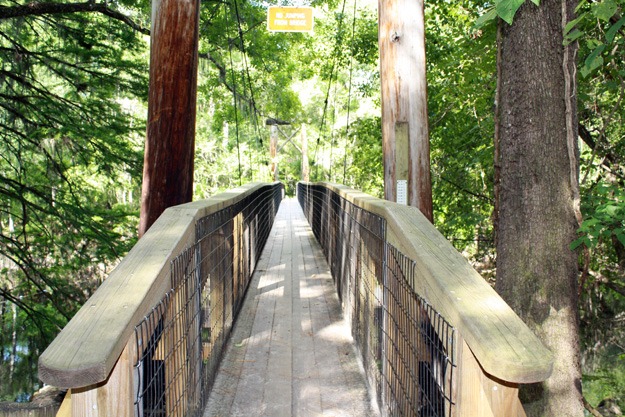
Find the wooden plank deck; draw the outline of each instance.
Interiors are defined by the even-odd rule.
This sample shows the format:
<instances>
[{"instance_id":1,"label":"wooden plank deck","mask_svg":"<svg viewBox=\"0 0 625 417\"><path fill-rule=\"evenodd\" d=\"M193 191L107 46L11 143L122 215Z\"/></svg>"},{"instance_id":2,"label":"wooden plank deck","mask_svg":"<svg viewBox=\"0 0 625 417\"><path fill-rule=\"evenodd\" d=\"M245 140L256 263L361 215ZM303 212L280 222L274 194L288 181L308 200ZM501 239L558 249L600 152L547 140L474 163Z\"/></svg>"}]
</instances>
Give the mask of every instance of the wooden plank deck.
<instances>
[{"instance_id":1,"label":"wooden plank deck","mask_svg":"<svg viewBox=\"0 0 625 417\"><path fill-rule=\"evenodd\" d=\"M204 413L204 417L253 416L376 416L378 413L367 392L364 375L358 363L348 327L344 320L327 263L296 200L286 199L282 203L268 241L256 270Z\"/></svg>"}]
</instances>

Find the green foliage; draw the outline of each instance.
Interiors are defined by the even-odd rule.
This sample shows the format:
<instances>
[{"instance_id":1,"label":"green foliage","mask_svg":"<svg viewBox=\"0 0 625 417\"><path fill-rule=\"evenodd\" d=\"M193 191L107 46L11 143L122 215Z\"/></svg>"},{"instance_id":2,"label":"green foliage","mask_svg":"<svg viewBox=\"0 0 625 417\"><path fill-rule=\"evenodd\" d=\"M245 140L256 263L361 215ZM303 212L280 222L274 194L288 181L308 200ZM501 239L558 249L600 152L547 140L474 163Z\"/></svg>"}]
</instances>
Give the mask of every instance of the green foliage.
<instances>
[{"instance_id":1,"label":"green foliage","mask_svg":"<svg viewBox=\"0 0 625 417\"><path fill-rule=\"evenodd\" d=\"M577 17L565 26L565 45L578 40L580 47L580 56L583 60L583 64L580 69L580 73L584 79L596 71L605 64L609 63L616 64L617 60L622 60L622 46L625 41L621 30L625 22L625 18L620 17L620 11L624 4L622 0L602 0L594 2L582 0L576 8Z\"/></svg>"},{"instance_id":2,"label":"green foliage","mask_svg":"<svg viewBox=\"0 0 625 417\"><path fill-rule=\"evenodd\" d=\"M428 109L430 117L431 158L435 225L459 249L479 258L493 251L492 230L490 219L493 207L493 139L494 133L493 106L496 83L495 66L496 53L494 45L495 31L493 26L488 26L479 31L474 31L475 7L471 2L431 2L426 4L426 23L428 59Z\"/></svg>"},{"instance_id":3,"label":"green foliage","mask_svg":"<svg viewBox=\"0 0 625 417\"><path fill-rule=\"evenodd\" d=\"M291 192L296 182L301 179L301 149L299 133L289 142L288 137L304 126L307 132L311 179L343 179L344 161L352 161L351 148L345 153L345 144L352 139L346 137L347 112L349 107L351 125L355 126L354 120L370 118L371 98L380 90L377 63L377 16L373 10L358 9L354 21L352 8L319 3L314 34L269 33L261 23L267 10L255 3L238 4L242 37L237 36L238 21L234 4L215 3L202 8L200 55L200 85L198 97L197 145L195 177L197 197L202 197L239 183L239 165L242 181L271 179L269 155L269 129L263 123L269 117L291 122L289 126L280 127L278 160L279 178L287 183L287 191Z\"/></svg>"},{"instance_id":4,"label":"green foliage","mask_svg":"<svg viewBox=\"0 0 625 417\"><path fill-rule=\"evenodd\" d=\"M625 356L622 354L613 354L612 357L608 357L606 361L595 370L595 372L589 373L583 375L583 391L585 396L589 403L596 407L605 399L610 399L617 403L621 408L625 405Z\"/></svg>"},{"instance_id":5,"label":"green foliage","mask_svg":"<svg viewBox=\"0 0 625 417\"><path fill-rule=\"evenodd\" d=\"M578 42L580 58L578 84L578 114L582 141L580 175L583 222L579 230L579 236L570 246L580 249L582 272L580 287L581 333L583 348L584 394L594 406L603 398L615 397L624 406L623 398L615 394L614 388L622 390L623 362L615 359L624 353L621 342L625 334L621 313L625 308L625 203L623 167L625 114L622 104L625 71L623 49L624 42L622 10L625 3L621 0L603 0L598 2L581 1L577 9L577 18L567 25L565 43Z\"/></svg>"},{"instance_id":6,"label":"green foliage","mask_svg":"<svg viewBox=\"0 0 625 417\"><path fill-rule=\"evenodd\" d=\"M625 300L623 296L610 288L610 282L617 282L614 275L603 276L595 273L584 282L583 290L580 301L581 307L581 326L583 385L584 397L596 407L602 400L611 398L617 402L621 408L625 407L625 398L623 394L625 386L625 351L622 345L622 341L625 336L625 329L623 325L623 312L625 308ZM593 267L602 262L601 255L597 254L592 261Z\"/></svg>"},{"instance_id":7,"label":"green foliage","mask_svg":"<svg viewBox=\"0 0 625 417\"><path fill-rule=\"evenodd\" d=\"M512 24L514 16L520 7L526 0L501 0L495 2L495 8L497 15L509 24Z\"/></svg>"},{"instance_id":8,"label":"green foliage","mask_svg":"<svg viewBox=\"0 0 625 417\"><path fill-rule=\"evenodd\" d=\"M20 375L29 375L31 385L37 379L32 376L39 354L99 284L110 268L127 252L134 242L139 202L131 198L138 195L141 176L142 146L141 138L145 131L143 102L147 95L147 44L140 34L124 22L96 13L41 14L0 19L0 269L1 339L0 370L13 369L3 380L11 381L13 391L0 394L12 396L20 384L13 380ZM136 17L137 9L125 8L131 17ZM9 8L19 6L20 2L2 4Z\"/></svg>"},{"instance_id":9,"label":"green foliage","mask_svg":"<svg viewBox=\"0 0 625 417\"><path fill-rule=\"evenodd\" d=\"M527 1L531 1L534 5L539 6L540 4L540 0L495 0L493 5L487 8L475 22L475 29L481 29L488 23L494 21L496 17L499 17L507 23L511 25L518 10Z\"/></svg>"},{"instance_id":10,"label":"green foliage","mask_svg":"<svg viewBox=\"0 0 625 417\"><path fill-rule=\"evenodd\" d=\"M345 184L379 198L383 198L383 167L382 152L381 121L380 117L361 118L351 124L349 130L349 153L345 168L346 172ZM336 167L341 170L340 166Z\"/></svg>"},{"instance_id":11,"label":"green foliage","mask_svg":"<svg viewBox=\"0 0 625 417\"><path fill-rule=\"evenodd\" d=\"M269 130L265 125L266 118L276 118L298 125L303 122L300 98L292 88L295 81L312 77L315 73L313 67L301 64L312 55L310 35L304 34L272 33L267 31L264 23L266 8L258 3L236 2L210 3L201 8L200 51L197 126L196 133L195 198L202 198L244 182L272 180L269 170Z\"/></svg>"},{"instance_id":12,"label":"green foliage","mask_svg":"<svg viewBox=\"0 0 625 417\"><path fill-rule=\"evenodd\" d=\"M378 35L377 16L373 10L363 9L359 9L354 26L355 31L353 40L349 41L349 55L358 62L365 65L368 64L376 63L379 54L379 50L377 46Z\"/></svg>"},{"instance_id":13,"label":"green foliage","mask_svg":"<svg viewBox=\"0 0 625 417\"><path fill-rule=\"evenodd\" d=\"M601 239L607 239L610 241L614 238L618 240L622 245L625 245L625 191L622 187L612 184L598 184L591 193L586 194L584 212L588 213L585 218L579 230L580 237L571 244L571 248L575 249L582 245L592 249L596 248Z\"/></svg>"}]
</instances>

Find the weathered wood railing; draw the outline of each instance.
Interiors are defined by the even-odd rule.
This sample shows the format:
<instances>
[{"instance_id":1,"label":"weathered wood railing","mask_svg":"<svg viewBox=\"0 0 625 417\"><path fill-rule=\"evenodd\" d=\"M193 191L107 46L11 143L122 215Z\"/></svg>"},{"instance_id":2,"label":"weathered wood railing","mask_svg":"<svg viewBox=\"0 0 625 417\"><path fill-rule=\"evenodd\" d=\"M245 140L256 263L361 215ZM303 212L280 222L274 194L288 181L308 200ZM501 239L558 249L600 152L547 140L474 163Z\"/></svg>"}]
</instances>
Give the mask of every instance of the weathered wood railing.
<instances>
[{"instance_id":1,"label":"weathered wood railing","mask_svg":"<svg viewBox=\"0 0 625 417\"><path fill-rule=\"evenodd\" d=\"M40 357L39 376L46 383L70 390L60 412L64 415L81 416L138 416L161 415L187 417L201 415L205 394L211 383L226 340L259 256L268 236L283 193L283 185L255 183L241 187L206 200L189 203L167 209L115 269Z\"/></svg>"},{"instance_id":2,"label":"weathered wood railing","mask_svg":"<svg viewBox=\"0 0 625 417\"><path fill-rule=\"evenodd\" d=\"M299 183L298 199L328 260L346 316L351 320L353 334L361 354L368 379L384 415L517 417L526 416L518 398L518 384L543 381L550 376L553 364L552 355L513 311L438 231L426 219L416 208L381 200L344 186L327 183Z\"/></svg>"}]
</instances>

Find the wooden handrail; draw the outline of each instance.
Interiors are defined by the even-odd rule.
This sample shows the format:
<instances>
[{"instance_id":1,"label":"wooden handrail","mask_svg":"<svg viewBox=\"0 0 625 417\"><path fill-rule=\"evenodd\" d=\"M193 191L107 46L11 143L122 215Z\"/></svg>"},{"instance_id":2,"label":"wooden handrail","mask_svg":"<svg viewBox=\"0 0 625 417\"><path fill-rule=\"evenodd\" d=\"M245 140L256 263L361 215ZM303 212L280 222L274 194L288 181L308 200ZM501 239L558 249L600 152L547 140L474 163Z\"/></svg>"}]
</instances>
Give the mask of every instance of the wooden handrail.
<instances>
[{"instance_id":1,"label":"wooden handrail","mask_svg":"<svg viewBox=\"0 0 625 417\"><path fill-rule=\"evenodd\" d=\"M529 383L543 381L551 375L553 364L553 355L507 304L470 265L442 234L415 208L380 199L342 185L322 182L306 184L324 186L354 204L387 219L387 241L416 262L417 273L422 279L417 282L414 290L423 297L456 328L485 372L495 378L510 383Z\"/></svg>"},{"instance_id":2,"label":"wooden handrail","mask_svg":"<svg viewBox=\"0 0 625 417\"><path fill-rule=\"evenodd\" d=\"M170 263L184 248L193 244L196 220L234 204L270 183L251 183L204 200L189 203L167 209L113 271L39 358L39 378L46 383L61 388L80 388L95 385L107 380L132 335L135 326L162 298L171 287L170 276Z\"/></svg>"}]
</instances>

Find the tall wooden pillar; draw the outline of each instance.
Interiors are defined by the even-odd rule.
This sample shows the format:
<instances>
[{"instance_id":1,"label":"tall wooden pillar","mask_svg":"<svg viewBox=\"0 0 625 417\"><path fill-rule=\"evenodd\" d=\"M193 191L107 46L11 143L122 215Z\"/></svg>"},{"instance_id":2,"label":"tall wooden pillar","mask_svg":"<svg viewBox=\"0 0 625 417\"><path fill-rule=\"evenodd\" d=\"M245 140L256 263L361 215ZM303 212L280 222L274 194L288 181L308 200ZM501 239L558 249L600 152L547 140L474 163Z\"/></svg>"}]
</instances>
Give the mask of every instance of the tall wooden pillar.
<instances>
[{"instance_id":1,"label":"tall wooden pillar","mask_svg":"<svg viewBox=\"0 0 625 417\"><path fill-rule=\"evenodd\" d=\"M301 151L302 155L301 170L302 180L308 182L310 181L309 169L308 148L308 141L306 131L306 125L302 124L300 135L301 141Z\"/></svg>"},{"instance_id":2,"label":"tall wooden pillar","mask_svg":"<svg viewBox=\"0 0 625 417\"><path fill-rule=\"evenodd\" d=\"M272 177L274 181L278 181L279 176L278 169L277 155L278 133L278 128L276 124L270 126L270 151L271 169Z\"/></svg>"},{"instance_id":3,"label":"tall wooden pillar","mask_svg":"<svg viewBox=\"0 0 625 417\"><path fill-rule=\"evenodd\" d=\"M199 17L199 0L152 0L152 17L147 135L146 139L143 176L141 213L139 231L140 237L167 207L192 201L197 80Z\"/></svg>"},{"instance_id":4,"label":"tall wooden pillar","mask_svg":"<svg viewBox=\"0 0 625 417\"><path fill-rule=\"evenodd\" d=\"M418 207L428 219L432 220L432 193L431 188L427 102L424 17L423 0L379 0L379 28L380 70L382 90L382 124L385 198L395 202L405 189L407 204Z\"/></svg>"}]
</instances>

